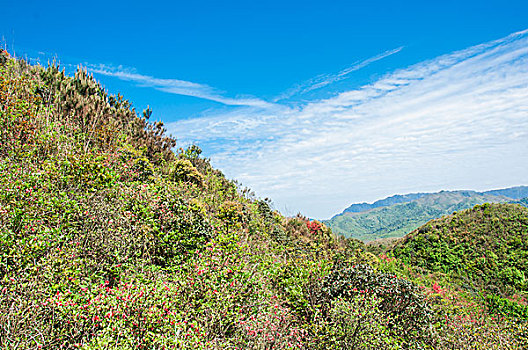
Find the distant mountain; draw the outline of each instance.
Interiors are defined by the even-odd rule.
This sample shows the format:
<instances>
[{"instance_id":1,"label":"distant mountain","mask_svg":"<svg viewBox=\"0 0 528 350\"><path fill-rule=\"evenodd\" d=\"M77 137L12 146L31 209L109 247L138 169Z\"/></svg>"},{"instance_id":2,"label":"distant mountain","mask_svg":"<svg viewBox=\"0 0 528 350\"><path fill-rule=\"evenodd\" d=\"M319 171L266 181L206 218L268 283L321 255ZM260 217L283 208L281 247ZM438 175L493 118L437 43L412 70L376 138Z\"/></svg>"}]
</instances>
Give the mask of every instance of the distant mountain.
<instances>
[{"instance_id":1,"label":"distant mountain","mask_svg":"<svg viewBox=\"0 0 528 350\"><path fill-rule=\"evenodd\" d=\"M484 192L483 191L484 194L499 195L508 197L514 200L519 200L523 199L528 198L528 186L516 186L518 187L513 187L504 189L492 190Z\"/></svg>"},{"instance_id":2,"label":"distant mountain","mask_svg":"<svg viewBox=\"0 0 528 350\"><path fill-rule=\"evenodd\" d=\"M370 241L381 238L394 237L401 237L429 221L460 210L471 208L477 204L490 203L502 203L513 202L526 206L528 202L524 197L528 197L528 186L521 186L511 188L481 192L462 190L464 191L443 191L436 193L418 193L392 196L375 202L371 204L363 203L352 205L339 214L324 222L337 234L366 241Z\"/></svg>"},{"instance_id":3,"label":"distant mountain","mask_svg":"<svg viewBox=\"0 0 528 350\"><path fill-rule=\"evenodd\" d=\"M516 203L528 208L528 198L524 198L520 200L516 202Z\"/></svg>"},{"instance_id":4,"label":"distant mountain","mask_svg":"<svg viewBox=\"0 0 528 350\"><path fill-rule=\"evenodd\" d=\"M414 193L410 194L402 195L397 195L391 196L381 200L376 201L371 204L367 203L363 203L353 204L349 207L345 209L343 213L348 212L363 212L372 209L394 205L394 204L405 203L415 200L427 195L427 193Z\"/></svg>"}]
</instances>

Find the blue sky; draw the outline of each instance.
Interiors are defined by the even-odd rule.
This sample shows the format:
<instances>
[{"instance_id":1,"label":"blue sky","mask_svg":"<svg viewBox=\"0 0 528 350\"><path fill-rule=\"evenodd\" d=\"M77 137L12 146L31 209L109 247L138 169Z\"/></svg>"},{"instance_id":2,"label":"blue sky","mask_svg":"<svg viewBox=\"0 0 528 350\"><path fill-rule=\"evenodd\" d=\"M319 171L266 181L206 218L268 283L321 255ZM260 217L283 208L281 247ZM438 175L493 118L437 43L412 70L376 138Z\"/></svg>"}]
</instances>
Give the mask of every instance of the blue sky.
<instances>
[{"instance_id":1,"label":"blue sky","mask_svg":"<svg viewBox=\"0 0 528 350\"><path fill-rule=\"evenodd\" d=\"M528 1L287 1L55 2L3 0L0 34L11 53L44 63L56 56L69 70L83 63L111 93L122 92L140 111L150 104L154 118L163 120L182 145L196 142L217 167L256 191L258 195L273 198L276 208L289 215L300 211L312 217L327 218L354 202L371 201L397 193L451 189L488 189L528 183L528 33Z\"/></svg>"}]
</instances>

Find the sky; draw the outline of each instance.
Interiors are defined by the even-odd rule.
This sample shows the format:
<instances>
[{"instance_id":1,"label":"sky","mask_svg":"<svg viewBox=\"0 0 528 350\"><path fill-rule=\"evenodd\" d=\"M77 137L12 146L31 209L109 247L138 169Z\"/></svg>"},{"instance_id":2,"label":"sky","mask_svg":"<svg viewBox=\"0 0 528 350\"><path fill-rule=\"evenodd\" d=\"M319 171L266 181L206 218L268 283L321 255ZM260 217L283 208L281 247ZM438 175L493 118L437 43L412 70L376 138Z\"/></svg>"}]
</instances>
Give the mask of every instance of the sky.
<instances>
[{"instance_id":1,"label":"sky","mask_svg":"<svg viewBox=\"0 0 528 350\"><path fill-rule=\"evenodd\" d=\"M256 192L257 196L272 198L275 208L290 216L300 212L312 218L328 219L353 203L370 202L395 194L462 189L484 190L528 184L528 2L524 1L270 1L70 2L1 0L0 41L13 54L44 65L55 58L71 73L79 64L89 70L111 94L123 93L139 112L150 106L155 120L162 120L181 146L198 144L215 167Z\"/></svg>"}]
</instances>

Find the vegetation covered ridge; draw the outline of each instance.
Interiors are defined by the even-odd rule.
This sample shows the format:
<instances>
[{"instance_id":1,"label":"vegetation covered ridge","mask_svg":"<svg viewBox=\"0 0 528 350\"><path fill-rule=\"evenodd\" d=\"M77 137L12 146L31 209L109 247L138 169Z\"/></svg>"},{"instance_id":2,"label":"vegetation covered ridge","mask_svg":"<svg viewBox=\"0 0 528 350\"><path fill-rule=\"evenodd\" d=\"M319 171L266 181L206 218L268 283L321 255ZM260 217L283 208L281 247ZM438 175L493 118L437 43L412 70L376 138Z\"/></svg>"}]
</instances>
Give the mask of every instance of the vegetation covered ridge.
<instances>
[{"instance_id":1,"label":"vegetation covered ridge","mask_svg":"<svg viewBox=\"0 0 528 350\"><path fill-rule=\"evenodd\" d=\"M444 273L459 285L473 293L481 293L490 304L489 306L505 314L528 319L528 307L525 302L528 295L528 209L519 205L511 204L491 204L487 203L430 222L408 235L392 249L393 255L405 263L431 271Z\"/></svg>"},{"instance_id":2,"label":"vegetation covered ridge","mask_svg":"<svg viewBox=\"0 0 528 350\"><path fill-rule=\"evenodd\" d=\"M449 349L502 348L522 349L526 341L525 325L520 318L494 313L479 296L464 292L442 276L403 264L403 260L370 253L361 242L336 236L323 224L300 215L288 219L272 209L268 200L259 199L212 167L197 146L177 150L176 140L165 133L162 122L151 122L152 112L148 108L139 117L129 102L120 95L110 95L82 68L69 78L55 63L46 68L30 65L0 50L0 278L0 349Z\"/></svg>"}]
</instances>

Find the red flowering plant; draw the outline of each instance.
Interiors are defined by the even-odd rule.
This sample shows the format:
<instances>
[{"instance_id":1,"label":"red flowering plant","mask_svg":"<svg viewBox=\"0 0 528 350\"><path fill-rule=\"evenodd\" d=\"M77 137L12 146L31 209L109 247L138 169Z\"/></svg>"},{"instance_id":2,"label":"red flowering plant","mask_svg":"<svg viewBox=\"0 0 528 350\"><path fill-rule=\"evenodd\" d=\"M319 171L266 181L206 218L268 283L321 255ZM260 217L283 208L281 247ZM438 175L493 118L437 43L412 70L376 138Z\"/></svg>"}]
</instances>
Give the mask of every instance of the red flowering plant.
<instances>
[{"instance_id":1,"label":"red flowering plant","mask_svg":"<svg viewBox=\"0 0 528 350\"><path fill-rule=\"evenodd\" d=\"M322 231L322 225L319 221L315 220L310 221L309 219L306 223L307 226L311 234L314 235L320 234Z\"/></svg>"}]
</instances>

